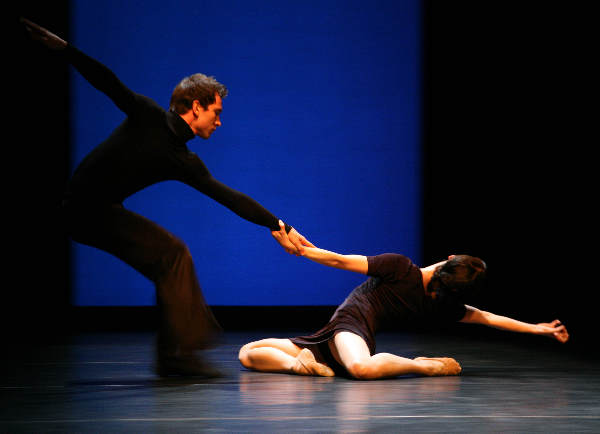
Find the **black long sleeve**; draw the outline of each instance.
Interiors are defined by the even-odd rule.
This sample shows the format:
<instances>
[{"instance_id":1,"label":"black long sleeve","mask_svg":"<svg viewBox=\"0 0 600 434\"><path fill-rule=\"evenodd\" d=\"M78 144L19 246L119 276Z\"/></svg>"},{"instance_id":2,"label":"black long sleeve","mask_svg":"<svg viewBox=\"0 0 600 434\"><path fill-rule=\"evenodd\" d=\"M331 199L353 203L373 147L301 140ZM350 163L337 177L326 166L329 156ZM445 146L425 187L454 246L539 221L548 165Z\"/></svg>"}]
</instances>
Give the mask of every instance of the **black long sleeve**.
<instances>
[{"instance_id":1,"label":"black long sleeve","mask_svg":"<svg viewBox=\"0 0 600 434\"><path fill-rule=\"evenodd\" d=\"M70 64L94 87L105 94L114 102L116 106L126 114L131 115L134 111L136 94L123 84L115 74L108 68L101 63L85 54L73 46L69 44L65 50L65 54Z\"/></svg>"},{"instance_id":2,"label":"black long sleeve","mask_svg":"<svg viewBox=\"0 0 600 434\"><path fill-rule=\"evenodd\" d=\"M201 159L187 148L186 142L195 137L192 130L178 114L166 111L150 98L134 92L124 85L112 71L96 60L88 56L70 44L65 51L65 57L91 85L108 96L127 117L106 140L99 144L77 167L70 182L66 196L67 200L91 204L95 202L120 203L133 194L155 183L168 180L177 180L187 184L223 205L244 219L272 230L279 230L278 219L254 199L221 183L212 176ZM285 225L288 232L292 227Z\"/></svg>"}]
</instances>

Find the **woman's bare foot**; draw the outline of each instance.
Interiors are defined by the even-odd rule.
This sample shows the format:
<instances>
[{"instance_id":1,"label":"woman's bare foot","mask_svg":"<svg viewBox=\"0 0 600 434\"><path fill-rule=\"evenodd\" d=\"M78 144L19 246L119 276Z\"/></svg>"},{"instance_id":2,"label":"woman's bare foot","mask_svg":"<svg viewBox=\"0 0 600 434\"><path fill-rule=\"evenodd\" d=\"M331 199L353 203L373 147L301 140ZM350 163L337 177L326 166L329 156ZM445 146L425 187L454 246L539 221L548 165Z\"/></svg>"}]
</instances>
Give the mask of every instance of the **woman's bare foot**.
<instances>
[{"instance_id":1,"label":"woman's bare foot","mask_svg":"<svg viewBox=\"0 0 600 434\"><path fill-rule=\"evenodd\" d=\"M317 362L312 352L307 348L303 348L296 358L296 365L292 368L294 373L301 375L311 375L320 376L331 377L335 375L333 371L327 365Z\"/></svg>"},{"instance_id":2,"label":"woman's bare foot","mask_svg":"<svg viewBox=\"0 0 600 434\"><path fill-rule=\"evenodd\" d=\"M455 359L443 357L437 358L422 357L418 357L413 360L423 362L426 368L426 371L425 375L432 376L443 376L458 375L462 369L459 363Z\"/></svg>"}]
</instances>

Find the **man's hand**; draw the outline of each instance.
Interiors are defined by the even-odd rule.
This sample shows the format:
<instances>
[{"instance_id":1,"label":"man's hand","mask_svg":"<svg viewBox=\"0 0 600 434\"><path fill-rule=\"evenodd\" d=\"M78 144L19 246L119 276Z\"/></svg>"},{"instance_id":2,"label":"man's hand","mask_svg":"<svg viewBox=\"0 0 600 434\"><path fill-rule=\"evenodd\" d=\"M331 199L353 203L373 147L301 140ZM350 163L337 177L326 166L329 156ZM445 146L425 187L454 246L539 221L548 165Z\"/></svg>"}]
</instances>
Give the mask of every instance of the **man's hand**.
<instances>
[{"instance_id":1,"label":"man's hand","mask_svg":"<svg viewBox=\"0 0 600 434\"><path fill-rule=\"evenodd\" d=\"M302 255L304 251L303 246L316 247L311 243L307 239L292 228L289 233L286 233L284 224L280 219L279 221L280 230L270 232L275 239L288 253L297 255L298 256Z\"/></svg>"},{"instance_id":2,"label":"man's hand","mask_svg":"<svg viewBox=\"0 0 600 434\"><path fill-rule=\"evenodd\" d=\"M541 329L539 334L555 339L562 343L568 342L569 335L565 326L561 324L560 320L555 320L550 323L540 323L536 325Z\"/></svg>"},{"instance_id":3,"label":"man's hand","mask_svg":"<svg viewBox=\"0 0 600 434\"><path fill-rule=\"evenodd\" d=\"M23 23L26 29L32 38L33 39L41 43L50 49L55 50L61 50L66 48L67 42L62 39L56 35L50 32L46 29L24 18L20 18L21 23Z\"/></svg>"}]
</instances>

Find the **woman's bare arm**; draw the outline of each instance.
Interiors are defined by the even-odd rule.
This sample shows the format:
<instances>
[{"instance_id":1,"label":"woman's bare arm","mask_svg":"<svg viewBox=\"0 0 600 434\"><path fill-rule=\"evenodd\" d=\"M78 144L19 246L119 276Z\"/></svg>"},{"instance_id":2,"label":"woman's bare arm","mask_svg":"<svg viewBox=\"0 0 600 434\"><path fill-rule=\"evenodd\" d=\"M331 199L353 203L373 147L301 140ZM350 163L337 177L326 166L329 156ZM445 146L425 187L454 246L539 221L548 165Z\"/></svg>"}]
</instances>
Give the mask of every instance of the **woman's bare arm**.
<instances>
[{"instance_id":1,"label":"woman's bare arm","mask_svg":"<svg viewBox=\"0 0 600 434\"><path fill-rule=\"evenodd\" d=\"M368 267L367 257L360 255L344 255L315 247L312 243L309 242L300 235L302 246L297 250L297 254L305 257L313 261L330 267L342 269L367 275ZM281 231L272 231L272 236L290 253L296 253L293 249L291 242L287 241L283 222L279 220ZM290 245L286 249L286 243Z\"/></svg>"},{"instance_id":2,"label":"woman's bare arm","mask_svg":"<svg viewBox=\"0 0 600 434\"><path fill-rule=\"evenodd\" d=\"M362 255L345 255L330 251L314 247L304 247L304 251L303 256L313 261L330 267L337 268L362 274L367 274L368 266L367 257Z\"/></svg>"},{"instance_id":3,"label":"woman's bare arm","mask_svg":"<svg viewBox=\"0 0 600 434\"><path fill-rule=\"evenodd\" d=\"M467 311L461 322L466 323L476 323L503 330L523 333L527 333L545 336L555 339L562 343L568 342L569 336L566 328L559 320L555 320L550 323L543 323L533 324L520 321L504 316L481 310L471 306L466 306Z\"/></svg>"}]
</instances>

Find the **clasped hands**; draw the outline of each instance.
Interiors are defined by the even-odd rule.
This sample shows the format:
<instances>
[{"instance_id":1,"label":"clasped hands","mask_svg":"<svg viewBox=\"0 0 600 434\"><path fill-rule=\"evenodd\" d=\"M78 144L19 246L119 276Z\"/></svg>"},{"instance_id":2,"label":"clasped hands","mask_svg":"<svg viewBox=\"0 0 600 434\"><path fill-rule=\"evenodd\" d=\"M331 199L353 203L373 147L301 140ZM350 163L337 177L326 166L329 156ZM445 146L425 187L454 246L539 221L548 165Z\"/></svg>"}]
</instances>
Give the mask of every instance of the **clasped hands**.
<instances>
[{"instance_id":1,"label":"clasped hands","mask_svg":"<svg viewBox=\"0 0 600 434\"><path fill-rule=\"evenodd\" d=\"M284 249L288 253L300 256L304 253L304 247L316 247L293 228L291 229L289 233L286 233L283 221L279 220L280 230L270 232L275 239Z\"/></svg>"}]
</instances>

